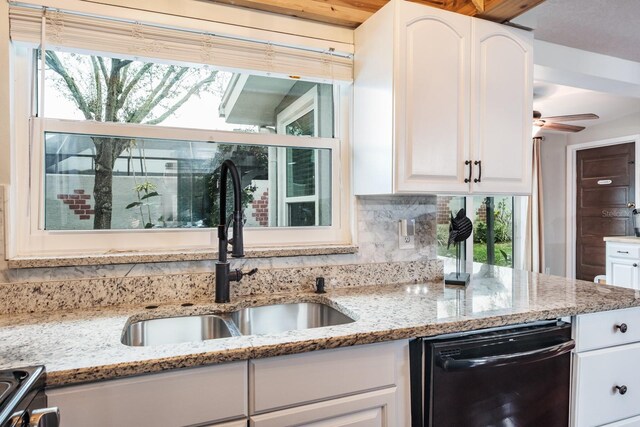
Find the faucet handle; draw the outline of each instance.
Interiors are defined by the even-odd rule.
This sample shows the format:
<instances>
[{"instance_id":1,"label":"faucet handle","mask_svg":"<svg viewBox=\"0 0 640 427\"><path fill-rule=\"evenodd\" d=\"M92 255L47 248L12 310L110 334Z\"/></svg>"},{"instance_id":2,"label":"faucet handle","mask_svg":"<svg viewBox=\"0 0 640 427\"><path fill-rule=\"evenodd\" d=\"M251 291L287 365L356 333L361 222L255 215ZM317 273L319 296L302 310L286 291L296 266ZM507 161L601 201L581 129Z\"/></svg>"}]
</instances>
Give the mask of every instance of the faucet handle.
<instances>
[{"instance_id":1,"label":"faucet handle","mask_svg":"<svg viewBox=\"0 0 640 427\"><path fill-rule=\"evenodd\" d=\"M243 272L239 269L235 269L235 270L229 273L229 281L234 281L238 282L245 276L251 276L255 274L258 270L257 268L254 268L249 271L245 273L246 272Z\"/></svg>"}]
</instances>

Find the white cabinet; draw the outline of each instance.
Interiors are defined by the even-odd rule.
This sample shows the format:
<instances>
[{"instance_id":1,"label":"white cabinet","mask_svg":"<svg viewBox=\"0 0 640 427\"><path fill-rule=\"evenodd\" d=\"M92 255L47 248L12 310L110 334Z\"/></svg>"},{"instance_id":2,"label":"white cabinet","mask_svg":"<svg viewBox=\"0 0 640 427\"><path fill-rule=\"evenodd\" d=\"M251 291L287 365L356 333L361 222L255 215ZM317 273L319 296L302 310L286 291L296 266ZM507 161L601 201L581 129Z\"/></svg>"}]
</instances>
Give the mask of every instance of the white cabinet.
<instances>
[{"instance_id":1,"label":"white cabinet","mask_svg":"<svg viewBox=\"0 0 640 427\"><path fill-rule=\"evenodd\" d=\"M607 348L576 354L574 360L574 367L577 377L575 392L577 397L576 406L576 426L597 426L635 416L640 414L640 371L637 367L640 356L640 344L636 343L631 345Z\"/></svg>"},{"instance_id":2,"label":"white cabinet","mask_svg":"<svg viewBox=\"0 0 640 427\"><path fill-rule=\"evenodd\" d=\"M306 353L195 368L46 390L50 406L59 406L64 427L166 426L170 427L192 425L212 427L246 427L248 419L252 425L263 426L307 425L312 426L409 426L410 399L409 392L408 340L389 342L310 352Z\"/></svg>"},{"instance_id":3,"label":"white cabinet","mask_svg":"<svg viewBox=\"0 0 640 427\"><path fill-rule=\"evenodd\" d=\"M388 427L398 425L396 421L396 387L385 389L293 408L261 415L252 416L250 420L250 427L280 427L304 425L310 427Z\"/></svg>"},{"instance_id":4,"label":"white cabinet","mask_svg":"<svg viewBox=\"0 0 640 427\"><path fill-rule=\"evenodd\" d=\"M170 427L208 423L237 419L245 420L248 413L247 398L248 394L247 361L190 369L179 370L163 373L47 390L48 404L60 408L62 422L65 427L78 427L165 426Z\"/></svg>"},{"instance_id":5,"label":"white cabinet","mask_svg":"<svg viewBox=\"0 0 640 427\"><path fill-rule=\"evenodd\" d=\"M518 194L527 194L531 192L532 161L532 145L531 140L533 63L532 42L529 35L513 28L478 19L472 19L472 91L471 130L470 135L473 161L475 168L473 181L470 185L473 192L489 194L497 193Z\"/></svg>"},{"instance_id":6,"label":"white cabinet","mask_svg":"<svg viewBox=\"0 0 640 427\"><path fill-rule=\"evenodd\" d=\"M407 193L530 193L531 180L532 35L515 29L414 3L392 0L355 31L354 138L354 185L356 194Z\"/></svg>"},{"instance_id":7,"label":"white cabinet","mask_svg":"<svg viewBox=\"0 0 640 427\"><path fill-rule=\"evenodd\" d=\"M640 245L636 244L625 244L610 242L606 242L606 282L611 285L631 288L636 289L640 289L640 278L639 274L640 256Z\"/></svg>"},{"instance_id":8,"label":"white cabinet","mask_svg":"<svg viewBox=\"0 0 640 427\"><path fill-rule=\"evenodd\" d=\"M241 419L243 420L238 420L230 422L212 424L201 427L247 427L247 419Z\"/></svg>"},{"instance_id":9,"label":"white cabinet","mask_svg":"<svg viewBox=\"0 0 640 427\"><path fill-rule=\"evenodd\" d=\"M637 366L640 355L640 308L624 309L576 316L574 332L576 343L576 351L573 356L572 425L577 427L592 426L640 426L640 371Z\"/></svg>"},{"instance_id":10,"label":"white cabinet","mask_svg":"<svg viewBox=\"0 0 640 427\"><path fill-rule=\"evenodd\" d=\"M250 392L249 396L250 424L261 427L272 426L283 427L288 425L327 426L404 426L410 424L409 367L408 340L396 341L255 360L250 361Z\"/></svg>"}]
</instances>

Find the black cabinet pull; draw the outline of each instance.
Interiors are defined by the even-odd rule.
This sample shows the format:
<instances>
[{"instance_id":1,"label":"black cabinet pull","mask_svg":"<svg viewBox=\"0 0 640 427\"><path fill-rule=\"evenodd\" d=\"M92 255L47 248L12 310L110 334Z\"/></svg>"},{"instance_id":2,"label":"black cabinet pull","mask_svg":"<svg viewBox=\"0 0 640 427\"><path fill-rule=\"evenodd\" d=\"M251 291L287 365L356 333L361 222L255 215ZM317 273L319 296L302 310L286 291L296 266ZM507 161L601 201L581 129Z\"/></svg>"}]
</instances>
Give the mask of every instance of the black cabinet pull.
<instances>
[{"instance_id":1,"label":"black cabinet pull","mask_svg":"<svg viewBox=\"0 0 640 427\"><path fill-rule=\"evenodd\" d=\"M635 263L634 262L633 267L637 267L638 265L639 264Z\"/></svg>"},{"instance_id":2,"label":"black cabinet pull","mask_svg":"<svg viewBox=\"0 0 640 427\"><path fill-rule=\"evenodd\" d=\"M626 333L628 329L628 327L626 323L623 323L619 325L615 325L615 328L620 330L621 333Z\"/></svg>"},{"instance_id":3,"label":"black cabinet pull","mask_svg":"<svg viewBox=\"0 0 640 427\"><path fill-rule=\"evenodd\" d=\"M464 181L465 183L469 183L471 181L473 165L472 167L472 161L470 160L466 160L464 165L468 165L469 169L468 174L468 178L465 178Z\"/></svg>"},{"instance_id":4,"label":"black cabinet pull","mask_svg":"<svg viewBox=\"0 0 640 427\"><path fill-rule=\"evenodd\" d=\"M623 254L627 254L630 252L626 251L619 251L618 249L617 253Z\"/></svg>"},{"instance_id":5,"label":"black cabinet pull","mask_svg":"<svg viewBox=\"0 0 640 427\"><path fill-rule=\"evenodd\" d=\"M481 161L476 161L475 160L474 165L478 165L479 169L479 174L477 179L474 179L474 183L480 183L481 181L482 174L482 170Z\"/></svg>"},{"instance_id":6,"label":"black cabinet pull","mask_svg":"<svg viewBox=\"0 0 640 427\"><path fill-rule=\"evenodd\" d=\"M628 389L626 385L621 385L623 386L615 386L614 391L616 390L622 395L627 394L625 393L629 390Z\"/></svg>"}]
</instances>

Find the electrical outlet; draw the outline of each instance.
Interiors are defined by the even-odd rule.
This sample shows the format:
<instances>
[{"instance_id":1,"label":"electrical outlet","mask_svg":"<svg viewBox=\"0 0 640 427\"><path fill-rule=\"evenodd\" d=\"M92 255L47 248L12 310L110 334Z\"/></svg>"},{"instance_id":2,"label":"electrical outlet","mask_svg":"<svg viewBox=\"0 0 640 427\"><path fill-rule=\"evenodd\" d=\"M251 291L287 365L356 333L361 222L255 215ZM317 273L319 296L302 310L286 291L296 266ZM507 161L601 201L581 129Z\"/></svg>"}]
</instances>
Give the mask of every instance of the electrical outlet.
<instances>
[{"instance_id":1,"label":"electrical outlet","mask_svg":"<svg viewBox=\"0 0 640 427\"><path fill-rule=\"evenodd\" d=\"M399 249L415 249L415 236L399 236Z\"/></svg>"},{"instance_id":2,"label":"electrical outlet","mask_svg":"<svg viewBox=\"0 0 640 427\"><path fill-rule=\"evenodd\" d=\"M398 236L399 240L399 249L415 249L415 221L416 220L412 219L399 220Z\"/></svg>"}]
</instances>

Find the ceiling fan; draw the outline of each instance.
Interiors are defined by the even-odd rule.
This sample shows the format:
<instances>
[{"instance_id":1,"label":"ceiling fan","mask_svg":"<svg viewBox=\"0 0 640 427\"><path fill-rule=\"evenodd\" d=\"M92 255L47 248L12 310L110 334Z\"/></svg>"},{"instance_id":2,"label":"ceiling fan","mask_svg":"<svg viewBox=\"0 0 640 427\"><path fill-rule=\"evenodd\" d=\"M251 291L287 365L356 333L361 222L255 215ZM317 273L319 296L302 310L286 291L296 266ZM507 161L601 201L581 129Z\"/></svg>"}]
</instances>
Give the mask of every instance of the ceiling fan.
<instances>
[{"instance_id":1,"label":"ceiling fan","mask_svg":"<svg viewBox=\"0 0 640 427\"><path fill-rule=\"evenodd\" d=\"M547 130L567 132L578 132L584 130L586 127L564 124L559 122L577 121L599 119L598 115L591 113L567 115L543 117L539 111L533 111L533 126Z\"/></svg>"}]
</instances>

